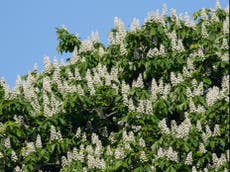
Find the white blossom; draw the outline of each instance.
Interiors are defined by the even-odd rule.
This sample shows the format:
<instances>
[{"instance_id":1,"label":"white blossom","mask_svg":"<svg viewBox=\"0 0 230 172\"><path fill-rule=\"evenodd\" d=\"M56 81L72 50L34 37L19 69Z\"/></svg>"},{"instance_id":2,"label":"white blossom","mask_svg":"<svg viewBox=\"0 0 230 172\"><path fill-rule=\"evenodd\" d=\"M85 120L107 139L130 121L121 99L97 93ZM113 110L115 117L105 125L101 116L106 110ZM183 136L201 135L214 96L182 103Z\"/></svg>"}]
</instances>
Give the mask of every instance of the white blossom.
<instances>
[{"instance_id":1,"label":"white blossom","mask_svg":"<svg viewBox=\"0 0 230 172\"><path fill-rule=\"evenodd\" d=\"M124 25L124 23L117 17L115 17L114 20L114 24L116 31L117 32L110 32L109 35L109 41L110 45L115 44L121 44L123 41L126 35L126 31Z\"/></svg>"},{"instance_id":2,"label":"white blossom","mask_svg":"<svg viewBox=\"0 0 230 172\"><path fill-rule=\"evenodd\" d=\"M52 83L55 83L59 85L60 83L61 85L60 74L60 68L55 68L52 79ZM61 90L60 87L59 90Z\"/></svg>"},{"instance_id":3,"label":"white blossom","mask_svg":"<svg viewBox=\"0 0 230 172\"><path fill-rule=\"evenodd\" d=\"M128 136L128 141L131 142L135 142L135 140L134 133L131 131L129 131Z\"/></svg>"},{"instance_id":4,"label":"white blossom","mask_svg":"<svg viewBox=\"0 0 230 172\"><path fill-rule=\"evenodd\" d=\"M177 35L175 31L172 32L167 34L168 38L171 40L172 48L173 49L175 49L177 45Z\"/></svg>"},{"instance_id":5,"label":"white blossom","mask_svg":"<svg viewBox=\"0 0 230 172\"><path fill-rule=\"evenodd\" d=\"M140 26L139 21L137 18L134 18L131 24L130 29L131 32L136 32L139 28L140 30Z\"/></svg>"},{"instance_id":6,"label":"white blossom","mask_svg":"<svg viewBox=\"0 0 230 172\"><path fill-rule=\"evenodd\" d=\"M217 16L215 11L213 10L211 10L210 13L210 21L213 22L219 22L219 20L218 16Z\"/></svg>"},{"instance_id":7,"label":"white blossom","mask_svg":"<svg viewBox=\"0 0 230 172\"><path fill-rule=\"evenodd\" d=\"M133 81L132 87L143 88L144 86L143 77L142 79L142 74L139 74L139 75L136 81Z\"/></svg>"},{"instance_id":8,"label":"white blossom","mask_svg":"<svg viewBox=\"0 0 230 172\"><path fill-rule=\"evenodd\" d=\"M176 46L172 48L179 52L183 52L184 50L184 48L183 43L181 39L179 39L177 43L177 46Z\"/></svg>"},{"instance_id":9,"label":"white blossom","mask_svg":"<svg viewBox=\"0 0 230 172\"><path fill-rule=\"evenodd\" d=\"M148 160L144 151L141 151L140 153L140 157L139 157L141 162L144 163L142 162L147 162Z\"/></svg>"},{"instance_id":10,"label":"white blossom","mask_svg":"<svg viewBox=\"0 0 230 172\"><path fill-rule=\"evenodd\" d=\"M221 86L223 91L228 93L226 94L229 94L230 87L229 84L229 75L225 75L227 76L223 76Z\"/></svg>"},{"instance_id":11,"label":"white blossom","mask_svg":"<svg viewBox=\"0 0 230 172\"><path fill-rule=\"evenodd\" d=\"M115 150L114 155L115 159L124 159L125 158L125 154L123 148L121 147L117 147Z\"/></svg>"},{"instance_id":12,"label":"white blossom","mask_svg":"<svg viewBox=\"0 0 230 172\"><path fill-rule=\"evenodd\" d=\"M92 51L94 50L93 41L89 39L85 39L87 40L82 41L81 46L79 50L79 53L85 52Z\"/></svg>"},{"instance_id":13,"label":"white blossom","mask_svg":"<svg viewBox=\"0 0 230 172\"><path fill-rule=\"evenodd\" d=\"M14 169L14 172L23 172L21 168L18 166L17 165Z\"/></svg>"},{"instance_id":14,"label":"white blossom","mask_svg":"<svg viewBox=\"0 0 230 172\"><path fill-rule=\"evenodd\" d=\"M81 134L81 128L79 126L78 128L75 135L76 135L77 138L80 138Z\"/></svg>"},{"instance_id":15,"label":"white blossom","mask_svg":"<svg viewBox=\"0 0 230 172\"><path fill-rule=\"evenodd\" d=\"M170 84L166 84L164 87L163 95L162 98L165 99L166 99L169 94L171 90L171 85Z\"/></svg>"},{"instance_id":16,"label":"white blossom","mask_svg":"<svg viewBox=\"0 0 230 172\"><path fill-rule=\"evenodd\" d=\"M192 160L193 162L192 156L192 152L189 152L187 155L186 159L185 160L185 164L188 165L192 165Z\"/></svg>"},{"instance_id":17,"label":"white blossom","mask_svg":"<svg viewBox=\"0 0 230 172\"><path fill-rule=\"evenodd\" d=\"M165 16L166 15L168 10L167 9L167 5L165 4L163 4L162 11L162 16Z\"/></svg>"},{"instance_id":18,"label":"white blossom","mask_svg":"<svg viewBox=\"0 0 230 172\"><path fill-rule=\"evenodd\" d=\"M221 60L224 61L228 62L229 60L229 53L227 52L222 55L220 57Z\"/></svg>"},{"instance_id":19,"label":"white blossom","mask_svg":"<svg viewBox=\"0 0 230 172\"><path fill-rule=\"evenodd\" d=\"M141 137L139 140L139 146L144 148L145 146L146 148L145 140Z\"/></svg>"},{"instance_id":20,"label":"white blossom","mask_svg":"<svg viewBox=\"0 0 230 172\"><path fill-rule=\"evenodd\" d=\"M106 164L104 160L105 159L96 158L96 163L97 161L96 166L96 168L99 169L104 170L106 168Z\"/></svg>"},{"instance_id":21,"label":"white blossom","mask_svg":"<svg viewBox=\"0 0 230 172\"><path fill-rule=\"evenodd\" d=\"M88 88L90 92L91 95L94 95L95 93L95 91L93 83L93 78L92 78L90 70L88 69L86 73L86 77L85 78L87 82Z\"/></svg>"},{"instance_id":22,"label":"white blossom","mask_svg":"<svg viewBox=\"0 0 230 172\"><path fill-rule=\"evenodd\" d=\"M33 152L35 152L35 149L34 142L26 142L26 146L23 150L22 153L23 157L25 157L32 153Z\"/></svg>"},{"instance_id":23,"label":"white blossom","mask_svg":"<svg viewBox=\"0 0 230 172\"><path fill-rule=\"evenodd\" d=\"M227 16L223 23L223 33L225 34L229 34L229 17Z\"/></svg>"},{"instance_id":24,"label":"white blossom","mask_svg":"<svg viewBox=\"0 0 230 172\"><path fill-rule=\"evenodd\" d=\"M157 99L158 87L156 80L153 78L151 84L151 91L152 99L155 100Z\"/></svg>"},{"instance_id":25,"label":"white blossom","mask_svg":"<svg viewBox=\"0 0 230 172\"><path fill-rule=\"evenodd\" d=\"M48 96L46 92L44 92L43 95L43 101L44 107L43 112L45 116L51 117L53 115L50 108L50 101Z\"/></svg>"},{"instance_id":26,"label":"white blossom","mask_svg":"<svg viewBox=\"0 0 230 172\"><path fill-rule=\"evenodd\" d=\"M189 102L189 106L190 112L196 112L196 108L194 103L192 99L190 98Z\"/></svg>"},{"instance_id":27,"label":"white blossom","mask_svg":"<svg viewBox=\"0 0 230 172\"><path fill-rule=\"evenodd\" d=\"M201 34L203 38L208 38L208 32L207 31L204 23L202 23L201 28Z\"/></svg>"},{"instance_id":28,"label":"white blossom","mask_svg":"<svg viewBox=\"0 0 230 172\"><path fill-rule=\"evenodd\" d=\"M96 32L92 32L90 38L90 40L94 43L96 43L100 41L99 34L97 30Z\"/></svg>"},{"instance_id":29,"label":"white blossom","mask_svg":"<svg viewBox=\"0 0 230 172\"><path fill-rule=\"evenodd\" d=\"M68 151L67 152L67 160L69 165L71 163L73 159L73 155L72 152Z\"/></svg>"},{"instance_id":30,"label":"white blossom","mask_svg":"<svg viewBox=\"0 0 230 172\"><path fill-rule=\"evenodd\" d=\"M158 90L160 94L163 94L164 90L164 84L162 79L160 79L159 83Z\"/></svg>"},{"instance_id":31,"label":"white blossom","mask_svg":"<svg viewBox=\"0 0 230 172\"><path fill-rule=\"evenodd\" d=\"M48 56L45 56L44 59L44 63L43 61L44 66L44 70L47 72L51 69L51 65L50 60Z\"/></svg>"},{"instance_id":32,"label":"white blossom","mask_svg":"<svg viewBox=\"0 0 230 172\"><path fill-rule=\"evenodd\" d=\"M176 10L172 8L171 10L170 8L170 11L171 15L174 19L178 17L177 14Z\"/></svg>"},{"instance_id":33,"label":"white blossom","mask_svg":"<svg viewBox=\"0 0 230 172\"><path fill-rule=\"evenodd\" d=\"M92 145L87 145L86 148L87 153L93 155L94 151Z\"/></svg>"},{"instance_id":34,"label":"white blossom","mask_svg":"<svg viewBox=\"0 0 230 172\"><path fill-rule=\"evenodd\" d=\"M82 80L82 78L79 72L78 68L75 68L74 74L74 78L77 80Z\"/></svg>"},{"instance_id":35,"label":"white blossom","mask_svg":"<svg viewBox=\"0 0 230 172\"><path fill-rule=\"evenodd\" d=\"M3 87L4 93L4 97L6 100L9 99L10 95L10 89L9 85L5 82L3 78L1 78L0 81L0 86Z\"/></svg>"},{"instance_id":36,"label":"white blossom","mask_svg":"<svg viewBox=\"0 0 230 172\"><path fill-rule=\"evenodd\" d=\"M201 10L201 19L205 21L206 20L208 20L208 16L205 9L203 7Z\"/></svg>"},{"instance_id":37,"label":"white blossom","mask_svg":"<svg viewBox=\"0 0 230 172\"><path fill-rule=\"evenodd\" d=\"M122 95L123 99L123 104L126 106L128 106L129 102L128 99L128 95L126 94L124 94Z\"/></svg>"},{"instance_id":38,"label":"white blossom","mask_svg":"<svg viewBox=\"0 0 230 172\"><path fill-rule=\"evenodd\" d=\"M18 158L14 150L12 150L11 154L11 158L13 162L15 162L19 159Z\"/></svg>"},{"instance_id":39,"label":"white blossom","mask_svg":"<svg viewBox=\"0 0 230 172\"><path fill-rule=\"evenodd\" d=\"M100 74L95 71L94 74L93 81L96 86L98 86L102 85L102 81L100 75Z\"/></svg>"},{"instance_id":40,"label":"white blossom","mask_svg":"<svg viewBox=\"0 0 230 172\"><path fill-rule=\"evenodd\" d=\"M130 112L134 112L135 110L135 108L132 98L130 98L128 104L129 113Z\"/></svg>"},{"instance_id":41,"label":"white blossom","mask_svg":"<svg viewBox=\"0 0 230 172\"><path fill-rule=\"evenodd\" d=\"M229 48L228 42L227 39L223 38L222 45L221 44L221 49L228 50Z\"/></svg>"},{"instance_id":42,"label":"white blossom","mask_svg":"<svg viewBox=\"0 0 230 172\"><path fill-rule=\"evenodd\" d=\"M184 21L185 19L185 25L188 27L195 28L195 24L193 20L190 20L190 18L187 12L185 12Z\"/></svg>"},{"instance_id":43,"label":"white blossom","mask_svg":"<svg viewBox=\"0 0 230 172\"><path fill-rule=\"evenodd\" d=\"M92 132L91 140L92 144L100 144L100 141L97 134L93 133Z\"/></svg>"},{"instance_id":44,"label":"white blossom","mask_svg":"<svg viewBox=\"0 0 230 172\"><path fill-rule=\"evenodd\" d=\"M209 137L206 133L202 132L202 140L205 144L209 138Z\"/></svg>"},{"instance_id":45,"label":"white blossom","mask_svg":"<svg viewBox=\"0 0 230 172\"><path fill-rule=\"evenodd\" d=\"M42 144L41 137L38 133L36 140L36 143L35 144L36 148L42 148Z\"/></svg>"},{"instance_id":46,"label":"white blossom","mask_svg":"<svg viewBox=\"0 0 230 172\"><path fill-rule=\"evenodd\" d=\"M145 113L148 114L152 114L153 113L152 102L148 100L146 100L145 103L145 107L146 109Z\"/></svg>"},{"instance_id":47,"label":"white blossom","mask_svg":"<svg viewBox=\"0 0 230 172\"><path fill-rule=\"evenodd\" d=\"M157 152L157 158L160 158L165 156L165 154L162 148L159 148Z\"/></svg>"},{"instance_id":48,"label":"white blossom","mask_svg":"<svg viewBox=\"0 0 230 172\"><path fill-rule=\"evenodd\" d=\"M177 126L178 127L176 122L177 121L173 120L170 122L171 126L171 133L175 135L177 130Z\"/></svg>"},{"instance_id":49,"label":"white blossom","mask_svg":"<svg viewBox=\"0 0 230 172\"><path fill-rule=\"evenodd\" d=\"M169 148L166 153L166 157L170 160L173 161L178 162L178 153L171 148L173 147L169 147Z\"/></svg>"},{"instance_id":50,"label":"white blossom","mask_svg":"<svg viewBox=\"0 0 230 172\"><path fill-rule=\"evenodd\" d=\"M68 162L66 157L64 156L61 157L61 161L62 167L63 167L69 164L68 163Z\"/></svg>"},{"instance_id":51,"label":"white blossom","mask_svg":"<svg viewBox=\"0 0 230 172\"><path fill-rule=\"evenodd\" d=\"M10 139L8 136L4 141L3 144L4 142L4 147L8 149L11 148L11 144Z\"/></svg>"},{"instance_id":52,"label":"white blossom","mask_svg":"<svg viewBox=\"0 0 230 172\"><path fill-rule=\"evenodd\" d=\"M82 140L83 142L87 141L87 139L86 132L83 132L82 135Z\"/></svg>"},{"instance_id":53,"label":"white blossom","mask_svg":"<svg viewBox=\"0 0 230 172\"><path fill-rule=\"evenodd\" d=\"M192 92L190 87L187 87L186 92L186 96L189 98L191 98L194 97L193 92ZM190 99L190 100L191 100L192 99Z\"/></svg>"},{"instance_id":54,"label":"white blossom","mask_svg":"<svg viewBox=\"0 0 230 172\"><path fill-rule=\"evenodd\" d=\"M160 55L159 54L159 52L157 48L156 47L152 49L149 49L148 53L147 54L148 57L152 57Z\"/></svg>"},{"instance_id":55,"label":"white blossom","mask_svg":"<svg viewBox=\"0 0 230 172\"><path fill-rule=\"evenodd\" d=\"M14 115L14 118L15 122L16 122L21 125L25 124L24 123L24 119L23 116L20 116Z\"/></svg>"},{"instance_id":56,"label":"white blossom","mask_svg":"<svg viewBox=\"0 0 230 172\"><path fill-rule=\"evenodd\" d=\"M215 124L213 134L213 136L220 136L221 134L220 133L220 129L218 124Z\"/></svg>"},{"instance_id":57,"label":"white blossom","mask_svg":"<svg viewBox=\"0 0 230 172\"><path fill-rule=\"evenodd\" d=\"M228 149L227 148L226 153L227 161L230 161L230 150Z\"/></svg>"},{"instance_id":58,"label":"white blossom","mask_svg":"<svg viewBox=\"0 0 230 172\"><path fill-rule=\"evenodd\" d=\"M170 73L170 79L173 87L174 86L175 86L184 81L183 76L182 77L181 73L178 73L176 77L176 74L173 72Z\"/></svg>"},{"instance_id":59,"label":"white blossom","mask_svg":"<svg viewBox=\"0 0 230 172\"><path fill-rule=\"evenodd\" d=\"M161 24L163 26L165 26L165 22L163 16L161 16L159 10L154 11L150 12L149 12L146 18L145 19L145 23L150 22L155 22Z\"/></svg>"},{"instance_id":60,"label":"white blossom","mask_svg":"<svg viewBox=\"0 0 230 172\"><path fill-rule=\"evenodd\" d=\"M197 172L197 170L195 166L192 167L192 172Z\"/></svg>"},{"instance_id":61,"label":"white blossom","mask_svg":"<svg viewBox=\"0 0 230 172\"><path fill-rule=\"evenodd\" d=\"M196 127L199 132L203 131L202 130L202 128L200 120L197 120Z\"/></svg>"},{"instance_id":62,"label":"white blossom","mask_svg":"<svg viewBox=\"0 0 230 172\"><path fill-rule=\"evenodd\" d=\"M170 131L166 123L166 119L165 118L163 119L159 122L158 126L161 130L163 134L169 134L170 132Z\"/></svg>"},{"instance_id":63,"label":"white blossom","mask_svg":"<svg viewBox=\"0 0 230 172\"><path fill-rule=\"evenodd\" d=\"M129 151L133 150L132 149L130 145L130 143L126 142L124 144L124 149Z\"/></svg>"},{"instance_id":64,"label":"white blossom","mask_svg":"<svg viewBox=\"0 0 230 172\"><path fill-rule=\"evenodd\" d=\"M161 43L159 51L158 48L154 47L156 48L151 49L150 48L147 54L148 57L163 56L165 55L165 48Z\"/></svg>"},{"instance_id":65,"label":"white blossom","mask_svg":"<svg viewBox=\"0 0 230 172\"><path fill-rule=\"evenodd\" d=\"M225 8L224 10L227 15L229 16L229 3Z\"/></svg>"},{"instance_id":66,"label":"white blossom","mask_svg":"<svg viewBox=\"0 0 230 172\"><path fill-rule=\"evenodd\" d=\"M83 149L80 149L78 152L77 148L74 147L73 150L72 156L73 160L79 160L80 162L84 162L84 156Z\"/></svg>"},{"instance_id":67,"label":"white blossom","mask_svg":"<svg viewBox=\"0 0 230 172\"><path fill-rule=\"evenodd\" d=\"M212 106L219 98L219 88L215 86L212 88L210 88L209 87L208 92L206 96L206 101L208 105L208 106Z\"/></svg>"},{"instance_id":68,"label":"white blossom","mask_svg":"<svg viewBox=\"0 0 230 172\"><path fill-rule=\"evenodd\" d=\"M165 53L165 49L164 45L161 44L160 47L159 51L159 55L163 56L167 53Z\"/></svg>"},{"instance_id":69,"label":"white blossom","mask_svg":"<svg viewBox=\"0 0 230 172\"><path fill-rule=\"evenodd\" d=\"M69 80L73 80L74 78L74 76L71 70L69 69L71 68L67 68L66 71L68 79Z\"/></svg>"},{"instance_id":70,"label":"white blossom","mask_svg":"<svg viewBox=\"0 0 230 172\"><path fill-rule=\"evenodd\" d=\"M96 163L97 163L95 158L93 158L95 157L89 154L87 156L87 164L89 169L92 169L96 167Z\"/></svg>"},{"instance_id":71,"label":"white blossom","mask_svg":"<svg viewBox=\"0 0 230 172\"><path fill-rule=\"evenodd\" d=\"M199 105L198 104L197 110L196 108L195 112L200 113L204 113L206 111L204 107L205 106Z\"/></svg>"},{"instance_id":72,"label":"white blossom","mask_svg":"<svg viewBox=\"0 0 230 172\"><path fill-rule=\"evenodd\" d=\"M50 93L51 91L50 78L47 76L43 78L43 89L48 92Z\"/></svg>"},{"instance_id":73,"label":"white blossom","mask_svg":"<svg viewBox=\"0 0 230 172\"><path fill-rule=\"evenodd\" d=\"M76 64L80 59L79 51L77 47L78 46L75 46L72 54L73 54L71 59L70 60L70 64Z\"/></svg>"},{"instance_id":74,"label":"white blossom","mask_svg":"<svg viewBox=\"0 0 230 172\"><path fill-rule=\"evenodd\" d=\"M205 171L203 172L208 172L208 169L206 168L202 169Z\"/></svg>"},{"instance_id":75,"label":"white blossom","mask_svg":"<svg viewBox=\"0 0 230 172\"><path fill-rule=\"evenodd\" d=\"M216 0L216 9L221 9L220 1L218 0Z\"/></svg>"},{"instance_id":76,"label":"white blossom","mask_svg":"<svg viewBox=\"0 0 230 172\"><path fill-rule=\"evenodd\" d=\"M55 126L51 125L50 134L50 139L51 141L56 140L61 141L62 140L62 136L60 131L56 131L56 130Z\"/></svg>"},{"instance_id":77,"label":"white blossom","mask_svg":"<svg viewBox=\"0 0 230 172\"><path fill-rule=\"evenodd\" d=\"M186 118L177 128L176 130L176 134L175 132L177 138L183 138L187 136L188 136L192 126L190 119L187 117Z\"/></svg>"},{"instance_id":78,"label":"white blossom","mask_svg":"<svg viewBox=\"0 0 230 172\"><path fill-rule=\"evenodd\" d=\"M208 125L206 125L205 128L206 133L207 137L211 137L212 136L212 132Z\"/></svg>"},{"instance_id":79,"label":"white blossom","mask_svg":"<svg viewBox=\"0 0 230 172\"><path fill-rule=\"evenodd\" d=\"M109 141L113 144L116 142L115 133L113 132L111 132L109 137Z\"/></svg>"},{"instance_id":80,"label":"white blossom","mask_svg":"<svg viewBox=\"0 0 230 172\"><path fill-rule=\"evenodd\" d=\"M145 111L144 100L140 100L139 103L138 107L136 108L136 112L141 113L145 113Z\"/></svg>"},{"instance_id":81,"label":"white blossom","mask_svg":"<svg viewBox=\"0 0 230 172\"><path fill-rule=\"evenodd\" d=\"M203 82L200 82L198 87L194 89L194 96L202 96L203 94Z\"/></svg>"},{"instance_id":82,"label":"white blossom","mask_svg":"<svg viewBox=\"0 0 230 172\"><path fill-rule=\"evenodd\" d=\"M113 155L113 153L109 144L106 148L106 155L111 156Z\"/></svg>"},{"instance_id":83,"label":"white blossom","mask_svg":"<svg viewBox=\"0 0 230 172\"><path fill-rule=\"evenodd\" d=\"M212 159L213 165L215 168L218 164L219 159L218 158L216 154L217 153L212 153Z\"/></svg>"},{"instance_id":84,"label":"white blossom","mask_svg":"<svg viewBox=\"0 0 230 172\"><path fill-rule=\"evenodd\" d=\"M126 55L127 54L127 50L124 44L125 43L121 43L120 45L120 49L121 55Z\"/></svg>"},{"instance_id":85,"label":"white blossom","mask_svg":"<svg viewBox=\"0 0 230 172\"><path fill-rule=\"evenodd\" d=\"M55 69L59 67L58 61L56 57L54 57L53 62L53 66Z\"/></svg>"},{"instance_id":86,"label":"white blossom","mask_svg":"<svg viewBox=\"0 0 230 172\"><path fill-rule=\"evenodd\" d=\"M105 52L103 48L100 46L98 52L99 56L102 57L103 56Z\"/></svg>"}]
</instances>

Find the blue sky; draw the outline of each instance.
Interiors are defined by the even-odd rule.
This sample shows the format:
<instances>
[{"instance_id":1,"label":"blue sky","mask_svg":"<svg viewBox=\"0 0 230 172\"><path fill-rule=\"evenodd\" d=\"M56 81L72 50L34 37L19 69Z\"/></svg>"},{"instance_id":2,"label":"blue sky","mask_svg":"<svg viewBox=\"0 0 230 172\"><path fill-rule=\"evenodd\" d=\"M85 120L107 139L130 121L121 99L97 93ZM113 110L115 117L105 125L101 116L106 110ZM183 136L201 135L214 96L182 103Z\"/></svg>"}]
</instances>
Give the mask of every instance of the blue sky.
<instances>
[{"instance_id":1,"label":"blue sky","mask_svg":"<svg viewBox=\"0 0 230 172\"><path fill-rule=\"evenodd\" d=\"M187 11L191 16L193 12L198 10L203 7L208 8L215 8L215 0L115 0L117 1L101 0L96 1L90 0L84 0L80 1L74 0L41 0L37 1L27 0L1 0L0 3L0 77L4 77L7 83L12 87L14 86L17 75L23 75L32 70L35 62L36 62L41 70L44 56L48 55L52 60L55 55L60 60L61 58L65 59L71 56L68 54L59 55L56 51L57 42L56 37L55 28L65 25L71 33L78 33L81 39L84 39L88 37L92 31L98 31L102 42L107 44L107 39L108 33L113 26L113 20L116 15L123 20L127 29L135 16L142 24L148 12L153 11L157 9L161 10L163 4L166 3L169 9L171 8L175 8L178 14ZM228 4L228 0L220 0L221 6L224 7Z\"/></svg>"}]
</instances>

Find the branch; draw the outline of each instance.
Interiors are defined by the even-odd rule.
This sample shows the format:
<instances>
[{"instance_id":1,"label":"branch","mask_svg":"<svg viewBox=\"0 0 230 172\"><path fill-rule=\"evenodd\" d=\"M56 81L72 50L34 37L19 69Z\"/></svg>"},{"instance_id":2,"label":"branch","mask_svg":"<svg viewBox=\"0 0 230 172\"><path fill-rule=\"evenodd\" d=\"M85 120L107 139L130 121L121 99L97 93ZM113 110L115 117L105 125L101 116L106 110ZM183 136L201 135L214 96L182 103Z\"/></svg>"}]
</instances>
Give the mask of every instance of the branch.
<instances>
[{"instance_id":1,"label":"branch","mask_svg":"<svg viewBox=\"0 0 230 172\"><path fill-rule=\"evenodd\" d=\"M54 163L45 163L47 164L42 164L37 166L36 168L35 166L35 171L38 170L53 170L57 171L55 170L59 171L61 169L61 165Z\"/></svg>"},{"instance_id":2,"label":"branch","mask_svg":"<svg viewBox=\"0 0 230 172\"><path fill-rule=\"evenodd\" d=\"M117 113L117 111L112 112L108 114L105 114L101 108L92 108L94 109L90 110L90 113L94 112L95 110L99 116L100 117L103 119L105 119Z\"/></svg>"}]
</instances>

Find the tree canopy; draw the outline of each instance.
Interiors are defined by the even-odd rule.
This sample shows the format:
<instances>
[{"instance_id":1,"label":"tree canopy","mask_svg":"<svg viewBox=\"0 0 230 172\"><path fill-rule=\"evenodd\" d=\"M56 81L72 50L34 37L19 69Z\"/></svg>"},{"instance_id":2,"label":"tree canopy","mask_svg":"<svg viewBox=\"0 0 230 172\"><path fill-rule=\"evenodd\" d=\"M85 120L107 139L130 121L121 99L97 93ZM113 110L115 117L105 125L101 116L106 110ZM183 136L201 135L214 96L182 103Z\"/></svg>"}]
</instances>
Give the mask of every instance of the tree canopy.
<instances>
[{"instance_id":1,"label":"tree canopy","mask_svg":"<svg viewBox=\"0 0 230 172\"><path fill-rule=\"evenodd\" d=\"M44 71L38 72L36 68L22 78L18 78L15 88L11 90L4 80L0 80L0 150L0 170L7 171L61 171L66 172L73 171L104 171L108 172L123 171L146 172L223 171L227 172L230 168L229 163L229 124L229 8L222 9L217 1L216 9L202 9L194 13L192 20L187 13L179 17L174 9L169 16L165 6L161 13L158 11L150 13L145 20L144 24L140 26L138 19L134 19L128 31L121 20L115 16L114 27L109 34L109 46L100 43L98 33L93 33L87 40L80 40L77 35L72 34L65 28L56 28L58 42L57 51L61 53L68 52L72 53L72 57L65 63L59 63L55 57L52 63L48 57L44 57Z\"/></svg>"}]
</instances>

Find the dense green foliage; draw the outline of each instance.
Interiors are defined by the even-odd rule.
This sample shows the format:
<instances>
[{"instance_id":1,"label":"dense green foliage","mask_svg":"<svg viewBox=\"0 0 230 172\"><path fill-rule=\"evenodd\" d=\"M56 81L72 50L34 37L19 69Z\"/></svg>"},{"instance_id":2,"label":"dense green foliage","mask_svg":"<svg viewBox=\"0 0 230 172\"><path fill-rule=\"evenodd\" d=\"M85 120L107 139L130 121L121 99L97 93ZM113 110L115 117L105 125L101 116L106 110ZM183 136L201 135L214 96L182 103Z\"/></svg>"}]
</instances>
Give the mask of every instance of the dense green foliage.
<instances>
[{"instance_id":1,"label":"dense green foliage","mask_svg":"<svg viewBox=\"0 0 230 172\"><path fill-rule=\"evenodd\" d=\"M151 171L161 172L208 171L228 171L229 167L229 72L229 9L222 10L217 4L217 10L202 9L194 14L194 22L185 13L184 20L177 16L173 9L169 17L164 12L161 16L157 11L149 14L143 26L140 27L137 19L131 24L130 32L126 30L121 20L116 17L114 23L115 27L109 34L110 45L106 47L99 42L97 33L93 33L89 39L82 41L75 35L70 34L66 29L57 29L57 35L59 42L57 49L59 53L68 52L73 53L73 57L65 64L59 64L55 58L52 64L46 56L44 60L44 71L38 73L36 69L27 75L24 80L18 79L14 89L10 90L4 81L0 79L0 142L0 170L7 171L61 171L65 172L74 171L105 171L109 172L122 171L146 172Z\"/></svg>"}]
</instances>

